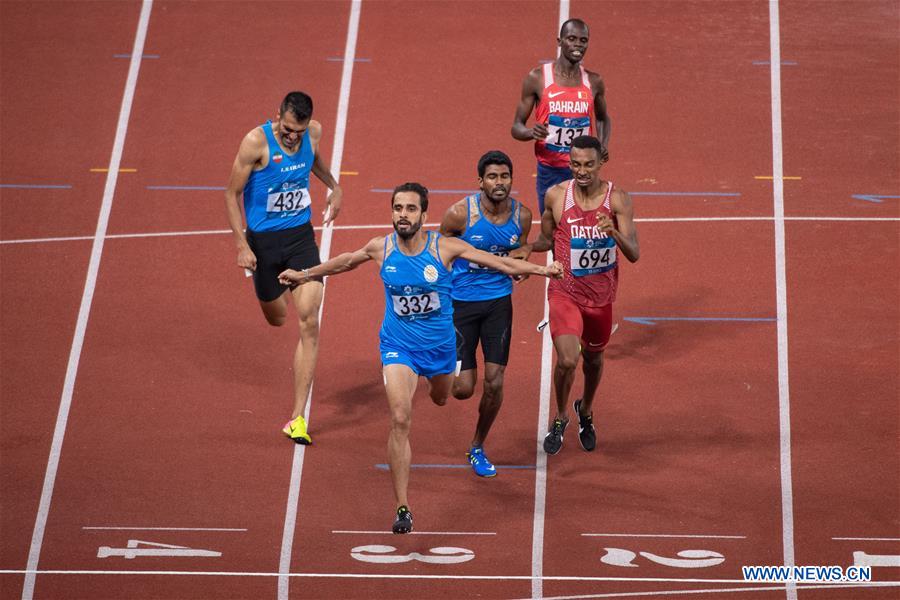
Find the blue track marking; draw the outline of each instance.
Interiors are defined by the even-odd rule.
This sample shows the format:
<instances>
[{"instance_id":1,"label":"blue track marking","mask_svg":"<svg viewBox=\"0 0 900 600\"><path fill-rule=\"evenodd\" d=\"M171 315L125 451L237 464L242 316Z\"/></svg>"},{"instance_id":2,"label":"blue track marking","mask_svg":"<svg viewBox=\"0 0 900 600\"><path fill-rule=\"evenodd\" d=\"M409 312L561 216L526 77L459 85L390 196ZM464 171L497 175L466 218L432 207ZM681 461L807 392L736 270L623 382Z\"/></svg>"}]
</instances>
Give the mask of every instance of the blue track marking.
<instances>
[{"instance_id":1,"label":"blue track marking","mask_svg":"<svg viewBox=\"0 0 900 600\"><path fill-rule=\"evenodd\" d=\"M467 464L411 464L409 468L425 468L448 469L471 469L471 465ZM498 470L515 469L535 469L535 465L495 465ZM384 463L375 464L375 468L382 470L389 470L389 465Z\"/></svg>"},{"instance_id":2,"label":"blue track marking","mask_svg":"<svg viewBox=\"0 0 900 600\"><path fill-rule=\"evenodd\" d=\"M861 200L873 203L883 203L883 199L896 199L900 198L900 196L894 195L886 195L864 194L855 194L851 196L855 199Z\"/></svg>"},{"instance_id":3,"label":"blue track marking","mask_svg":"<svg viewBox=\"0 0 900 600\"><path fill-rule=\"evenodd\" d=\"M480 192L482 190L474 189L429 189L429 194L463 194L467 195ZM394 188L371 188L369 192L378 193L392 193ZM519 195L520 192L516 190L512 190L510 195L515 196Z\"/></svg>"},{"instance_id":4,"label":"blue track marking","mask_svg":"<svg viewBox=\"0 0 900 600\"><path fill-rule=\"evenodd\" d=\"M671 192L629 191L629 196L660 196L687 197L694 196L717 197L740 197L742 194L735 192L730 193L728 192Z\"/></svg>"},{"instance_id":5,"label":"blue track marking","mask_svg":"<svg viewBox=\"0 0 900 600\"><path fill-rule=\"evenodd\" d=\"M0 188L9 189L71 189L73 185L67 184L0 184Z\"/></svg>"},{"instance_id":6,"label":"blue track marking","mask_svg":"<svg viewBox=\"0 0 900 600\"><path fill-rule=\"evenodd\" d=\"M161 55L155 54L143 54L141 59L159 59ZM114 54L113 57L116 58L130 59L132 54L128 53L129 54Z\"/></svg>"},{"instance_id":7,"label":"blue track marking","mask_svg":"<svg viewBox=\"0 0 900 600\"><path fill-rule=\"evenodd\" d=\"M698 322L775 322L776 318L750 318L716 317L624 317L622 320L644 325L655 325L661 321L675 321Z\"/></svg>"},{"instance_id":8,"label":"blue track marking","mask_svg":"<svg viewBox=\"0 0 900 600\"><path fill-rule=\"evenodd\" d=\"M226 188L222 186L195 186L173 185L152 185L150 186L146 186L146 189L151 190L197 190L220 191L224 191Z\"/></svg>"}]
</instances>

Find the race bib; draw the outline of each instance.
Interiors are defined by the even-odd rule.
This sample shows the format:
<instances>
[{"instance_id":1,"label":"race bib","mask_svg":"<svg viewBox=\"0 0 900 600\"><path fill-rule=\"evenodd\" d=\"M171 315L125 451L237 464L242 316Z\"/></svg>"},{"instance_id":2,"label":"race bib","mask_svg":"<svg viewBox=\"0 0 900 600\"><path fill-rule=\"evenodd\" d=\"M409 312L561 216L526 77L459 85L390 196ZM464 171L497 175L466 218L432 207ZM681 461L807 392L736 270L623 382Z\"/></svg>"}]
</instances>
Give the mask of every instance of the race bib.
<instances>
[{"instance_id":1,"label":"race bib","mask_svg":"<svg viewBox=\"0 0 900 600\"><path fill-rule=\"evenodd\" d=\"M573 275L579 277L600 273L608 271L616 266L617 256L615 241L611 236L606 238L572 238L570 249L570 268Z\"/></svg>"},{"instance_id":2,"label":"race bib","mask_svg":"<svg viewBox=\"0 0 900 600\"><path fill-rule=\"evenodd\" d=\"M547 147L557 152L569 153L572 140L576 137L590 133L590 117L564 117L556 115L550 115L548 121L548 135L545 141Z\"/></svg>"},{"instance_id":3,"label":"race bib","mask_svg":"<svg viewBox=\"0 0 900 600\"><path fill-rule=\"evenodd\" d=\"M272 213L283 213L302 210L310 206L311 202L308 188L302 188L297 185L285 183L280 189L270 192L267 196L267 212Z\"/></svg>"},{"instance_id":4,"label":"race bib","mask_svg":"<svg viewBox=\"0 0 900 600\"><path fill-rule=\"evenodd\" d=\"M468 269L470 272L487 273L495 273L500 272L495 269L483 266L473 262L468 262ZM505 257L509 256L509 251L505 250L498 251L494 251L489 253L499 257Z\"/></svg>"},{"instance_id":5,"label":"race bib","mask_svg":"<svg viewBox=\"0 0 900 600\"><path fill-rule=\"evenodd\" d=\"M439 296L436 291L407 294L391 294L393 309L396 315L405 319L412 319L424 317L439 313L441 306Z\"/></svg>"}]
</instances>

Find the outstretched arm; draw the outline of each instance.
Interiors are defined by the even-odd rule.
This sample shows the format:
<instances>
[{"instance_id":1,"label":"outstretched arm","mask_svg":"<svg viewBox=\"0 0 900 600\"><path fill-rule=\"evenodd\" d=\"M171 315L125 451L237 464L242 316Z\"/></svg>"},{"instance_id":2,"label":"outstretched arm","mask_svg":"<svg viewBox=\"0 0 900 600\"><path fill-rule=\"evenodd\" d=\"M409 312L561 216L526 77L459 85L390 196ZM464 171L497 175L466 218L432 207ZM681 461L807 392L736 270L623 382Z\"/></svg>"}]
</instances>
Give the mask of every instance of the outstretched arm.
<instances>
[{"instance_id":1,"label":"outstretched arm","mask_svg":"<svg viewBox=\"0 0 900 600\"><path fill-rule=\"evenodd\" d=\"M449 261L459 258L499 271L511 276L522 275L537 275L558 278L562 276L562 267L560 263L556 262L548 266L542 266L523 260L506 257L501 257L475 248L463 240L456 238L442 238L442 253Z\"/></svg>"},{"instance_id":2,"label":"outstretched arm","mask_svg":"<svg viewBox=\"0 0 900 600\"><path fill-rule=\"evenodd\" d=\"M380 261L385 237L374 238L362 248L356 251L343 253L325 262L308 269L299 271L288 269L279 274L279 282L284 285L302 285L312 280L349 271L370 260Z\"/></svg>"}]
</instances>

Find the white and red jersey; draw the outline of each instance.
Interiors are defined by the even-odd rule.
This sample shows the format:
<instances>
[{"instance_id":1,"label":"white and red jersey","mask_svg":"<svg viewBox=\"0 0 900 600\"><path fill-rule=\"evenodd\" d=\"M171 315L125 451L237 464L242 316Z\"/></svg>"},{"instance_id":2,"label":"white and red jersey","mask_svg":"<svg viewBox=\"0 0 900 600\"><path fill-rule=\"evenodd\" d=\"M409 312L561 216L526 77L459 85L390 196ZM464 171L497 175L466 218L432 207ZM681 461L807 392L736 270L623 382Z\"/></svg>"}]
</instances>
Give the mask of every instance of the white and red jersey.
<instances>
[{"instance_id":1,"label":"white and red jersey","mask_svg":"<svg viewBox=\"0 0 900 600\"><path fill-rule=\"evenodd\" d=\"M593 96L587 72L581 67L581 85L574 87L564 87L555 83L553 72L553 63L545 63L543 67L544 87L534 115L536 123L546 123L549 131L547 138L543 141L539 140L535 142L535 154L539 162L552 167L568 167L571 140L580 135L594 135Z\"/></svg>"},{"instance_id":2,"label":"white and red jersey","mask_svg":"<svg viewBox=\"0 0 900 600\"><path fill-rule=\"evenodd\" d=\"M575 180L570 180L566 189L564 204L561 216L553 235L554 259L562 263L565 272L561 280L551 279L549 283L549 293L563 293L571 297L577 304L587 307L599 307L615 302L618 280L617 248L614 238L604 232L599 231L598 218L605 213L616 224L616 219L610 205L613 183L607 182L608 188L603 201L596 209L585 211L580 208L574 198Z\"/></svg>"}]
</instances>

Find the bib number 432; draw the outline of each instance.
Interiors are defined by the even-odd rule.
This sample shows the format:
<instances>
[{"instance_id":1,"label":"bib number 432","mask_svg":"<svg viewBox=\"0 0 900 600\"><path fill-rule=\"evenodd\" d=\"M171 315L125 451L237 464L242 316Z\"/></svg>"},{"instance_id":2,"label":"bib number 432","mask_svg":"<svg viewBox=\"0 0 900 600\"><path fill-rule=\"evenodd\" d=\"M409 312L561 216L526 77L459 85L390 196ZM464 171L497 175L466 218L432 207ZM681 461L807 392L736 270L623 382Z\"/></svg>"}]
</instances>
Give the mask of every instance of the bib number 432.
<instances>
[{"instance_id":1,"label":"bib number 432","mask_svg":"<svg viewBox=\"0 0 900 600\"><path fill-rule=\"evenodd\" d=\"M308 188L295 188L293 189L281 190L270 193L267 197L267 212L273 212L277 213L302 210L311 204Z\"/></svg>"}]
</instances>

